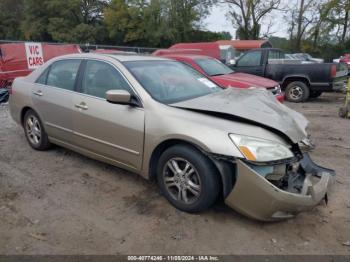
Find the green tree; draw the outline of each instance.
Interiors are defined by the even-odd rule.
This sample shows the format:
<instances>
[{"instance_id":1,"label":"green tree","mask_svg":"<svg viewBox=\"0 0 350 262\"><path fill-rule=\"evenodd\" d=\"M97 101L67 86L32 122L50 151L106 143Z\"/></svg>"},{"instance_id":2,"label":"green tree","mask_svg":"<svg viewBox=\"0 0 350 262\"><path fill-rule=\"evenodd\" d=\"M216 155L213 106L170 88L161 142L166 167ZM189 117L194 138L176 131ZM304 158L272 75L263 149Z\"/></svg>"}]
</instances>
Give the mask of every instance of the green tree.
<instances>
[{"instance_id":1,"label":"green tree","mask_svg":"<svg viewBox=\"0 0 350 262\"><path fill-rule=\"evenodd\" d=\"M19 31L20 21L22 20L23 16L23 0L1 0L0 3L0 39L12 39L14 40L21 39L24 37L20 29Z\"/></svg>"},{"instance_id":2,"label":"green tree","mask_svg":"<svg viewBox=\"0 0 350 262\"><path fill-rule=\"evenodd\" d=\"M105 20L109 32L109 36L117 42L121 42L133 45L141 45L161 47L165 47L176 42L184 42L191 41L193 32L200 29L200 22L208 13L208 8L212 2L207 0L152 0L148 1L142 0L112 0L111 4L105 9Z\"/></svg>"},{"instance_id":3,"label":"green tree","mask_svg":"<svg viewBox=\"0 0 350 262\"><path fill-rule=\"evenodd\" d=\"M144 38L144 23L143 25L145 9L149 5L144 1L130 0L132 1L118 0L112 0L111 4L106 8L104 13L106 25L109 32L109 36L117 43L136 43L141 42Z\"/></svg>"},{"instance_id":4,"label":"green tree","mask_svg":"<svg viewBox=\"0 0 350 262\"><path fill-rule=\"evenodd\" d=\"M22 31L26 40L45 41L51 41L52 39L50 35L48 34L47 29L49 22L49 17L46 6L49 0L24 0L24 19L21 21L20 28Z\"/></svg>"},{"instance_id":5,"label":"green tree","mask_svg":"<svg viewBox=\"0 0 350 262\"><path fill-rule=\"evenodd\" d=\"M26 39L30 40L43 41L74 42L86 42L95 43L98 39L104 40L103 19L103 10L107 3L105 0L68 0L64 1L58 0L24 0L24 19L21 27L24 33Z\"/></svg>"},{"instance_id":6,"label":"green tree","mask_svg":"<svg viewBox=\"0 0 350 262\"><path fill-rule=\"evenodd\" d=\"M213 1L199 0L170 0L169 19L169 23L170 29L174 36L174 40L178 42L187 42L191 40L191 34L194 29L200 29L200 21L208 15L209 9Z\"/></svg>"},{"instance_id":7,"label":"green tree","mask_svg":"<svg viewBox=\"0 0 350 262\"><path fill-rule=\"evenodd\" d=\"M103 18L102 16L104 7L108 4L104 1L98 0L68 0L64 1L58 0L50 0L47 4L47 9L49 17L49 22L47 30L54 41L67 42L75 42L96 43L101 38L105 37L99 33L103 32L101 29L103 22Z\"/></svg>"}]
</instances>

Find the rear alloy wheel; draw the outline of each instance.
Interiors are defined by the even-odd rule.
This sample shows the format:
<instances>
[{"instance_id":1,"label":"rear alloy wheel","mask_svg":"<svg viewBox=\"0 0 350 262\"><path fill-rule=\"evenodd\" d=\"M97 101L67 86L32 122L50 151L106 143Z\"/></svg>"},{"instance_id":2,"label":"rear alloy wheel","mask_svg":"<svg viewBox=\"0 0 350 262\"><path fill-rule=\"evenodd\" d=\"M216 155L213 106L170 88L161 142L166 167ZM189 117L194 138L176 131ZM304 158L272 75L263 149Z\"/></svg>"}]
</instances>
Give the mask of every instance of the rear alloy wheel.
<instances>
[{"instance_id":1,"label":"rear alloy wheel","mask_svg":"<svg viewBox=\"0 0 350 262\"><path fill-rule=\"evenodd\" d=\"M45 150L49 148L50 147L50 143L48 139L48 137L40 120L37 114L32 110L28 110L25 115L23 125L25 133L27 140L31 147L37 150Z\"/></svg>"},{"instance_id":2,"label":"rear alloy wheel","mask_svg":"<svg viewBox=\"0 0 350 262\"><path fill-rule=\"evenodd\" d=\"M211 161L198 150L189 146L183 145L177 145L166 150L160 157L157 170L157 177L159 186L166 198L178 209L188 212L198 212L208 208L216 201L219 193L219 186L217 170Z\"/></svg>"},{"instance_id":3,"label":"rear alloy wheel","mask_svg":"<svg viewBox=\"0 0 350 262\"><path fill-rule=\"evenodd\" d=\"M286 98L288 101L297 103L301 102L305 102L309 97L310 96L310 92L309 88L304 82L296 81L295 82L291 82L286 88L285 92Z\"/></svg>"}]
</instances>

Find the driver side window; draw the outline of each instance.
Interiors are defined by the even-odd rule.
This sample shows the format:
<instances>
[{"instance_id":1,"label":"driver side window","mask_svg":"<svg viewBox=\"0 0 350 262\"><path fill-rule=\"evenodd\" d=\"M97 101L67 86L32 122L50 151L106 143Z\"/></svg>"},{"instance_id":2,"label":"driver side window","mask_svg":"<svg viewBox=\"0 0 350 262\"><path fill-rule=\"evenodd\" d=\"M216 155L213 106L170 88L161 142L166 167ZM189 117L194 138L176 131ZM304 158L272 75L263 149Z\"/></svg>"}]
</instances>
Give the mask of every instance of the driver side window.
<instances>
[{"instance_id":1,"label":"driver side window","mask_svg":"<svg viewBox=\"0 0 350 262\"><path fill-rule=\"evenodd\" d=\"M82 93L101 98L106 98L106 92L109 90L125 90L131 92L130 86L119 72L112 66L104 62L89 60L91 61L87 61L87 62L84 74L82 81L81 91Z\"/></svg>"},{"instance_id":2,"label":"driver side window","mask_svg":"<svg viewBox=\"0 0 350 262\"><path fill-rule=\"evenodd\" d=\"M260 51L252 51L254 52L250 52L242 56L242 57L237 63L238 66L260 66L261 62L261 60L262 52Z\"/></svg>"}]
</instances>

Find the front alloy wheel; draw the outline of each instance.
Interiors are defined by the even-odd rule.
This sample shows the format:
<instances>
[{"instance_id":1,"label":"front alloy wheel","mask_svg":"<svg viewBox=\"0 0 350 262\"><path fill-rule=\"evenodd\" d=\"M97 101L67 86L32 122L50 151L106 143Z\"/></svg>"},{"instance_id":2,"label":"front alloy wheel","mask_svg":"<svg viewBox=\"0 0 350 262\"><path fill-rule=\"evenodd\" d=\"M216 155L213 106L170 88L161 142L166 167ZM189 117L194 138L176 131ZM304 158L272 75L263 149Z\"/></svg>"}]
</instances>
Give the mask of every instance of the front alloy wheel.
<instances>
[{"instance_id":1,"label":"front alloy wheel","mask_svg":"<svg viewBox=\"0 0 350 262\"><path fill-rule=\"evenodd\" d=\"M201 185L200 178L197 171L191 163L184 159L175 157L170 159L166 164L163 170L163 177L168 191L173 198L178 201L188 204L192 203L196 201L200 195L201 191Z\"/></svg>"},{"instance_id":2,"label":"front alloy wheel","mask_svg":"<svg viewBox=\"0 0 350 262\"><path fill-rule=\"evenodd\" d=\"M214 203L218 197L220 191L219 180L219 175L217 170L212 161L196 148L188 145L179 144L168 148L159 158L157 169L157 176L158 184L163 194L171 204L182 211L191 212L198 212L206 209Z\"/></svg>"}]
</instances>

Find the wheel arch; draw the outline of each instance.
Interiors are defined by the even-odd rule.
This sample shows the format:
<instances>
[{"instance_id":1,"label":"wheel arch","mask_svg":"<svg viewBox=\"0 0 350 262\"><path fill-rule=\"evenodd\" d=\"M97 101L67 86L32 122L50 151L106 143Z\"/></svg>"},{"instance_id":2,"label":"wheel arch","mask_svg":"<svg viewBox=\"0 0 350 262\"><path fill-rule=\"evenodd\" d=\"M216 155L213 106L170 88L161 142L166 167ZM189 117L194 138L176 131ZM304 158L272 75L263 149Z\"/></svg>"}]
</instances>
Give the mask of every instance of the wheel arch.
<instances>
[{"instance_id":1,"label":"wheel arch","mask_svg":"<svg viewBox=\"0 0 350 262\"><path fill-rule=\"evenodd\" d=\"M282 82L282 89L285 89L288 85L289 84L293 82L299 81L305 83L309 88L310 86L310 81L308 77L304 75L289 75L284 78Z\"/></svg>"},{"instance_id":2,"label":"wheel arch","mask_svg":"<svg viewBox=\"0 0 350 262\"><path fill-rule=\"evenodd\" d=\"M157 176L156 172L158 160L162 153L169 148L175 145L186 145L196 149L208 158L214 166L218 173L219 178L220 191L226 197L233 186L234 177L235 169L232 163L231 167L228 161L223 161L222 159L218 159L216 155L211 153L206 152L203 148L191 142L185 140L179 139L169 139L160 143L153 151L150 158L149 163L149 180L156 180Z\"/></svg>"},{"instance_id":3,"label":"wheel arch","mask_svg":"<svg viewBox=\"0 0 350 262\"><path fill-rule=\"evenodd\" d=\"M34 112L36 111L32 108L28 106L26 106L22 108L20 115L20 122L23 127L24 125L24 117L26 113L30 110L33 110Z\"/></svg>"}]
</instances>

